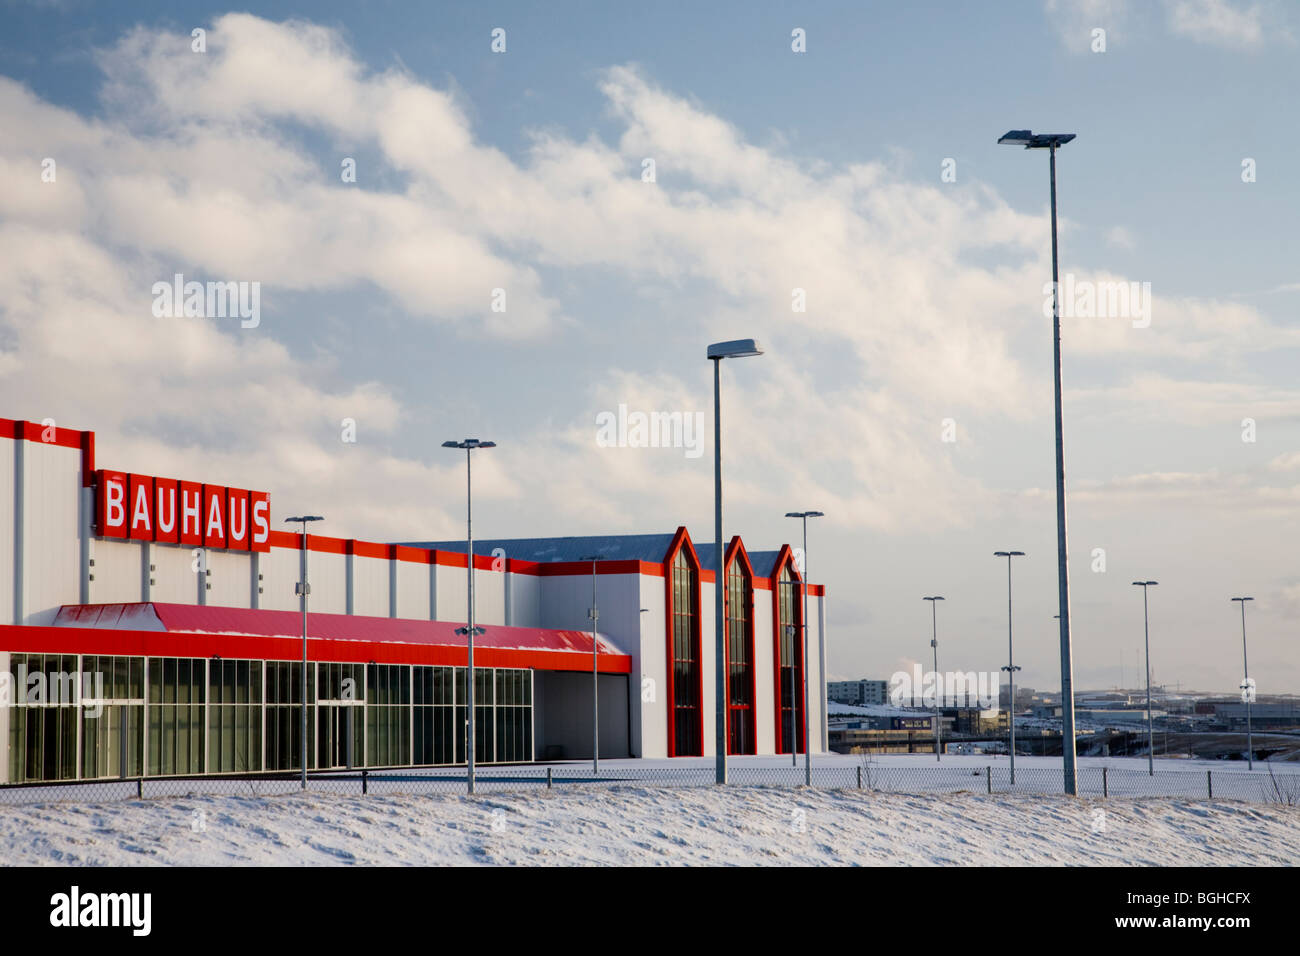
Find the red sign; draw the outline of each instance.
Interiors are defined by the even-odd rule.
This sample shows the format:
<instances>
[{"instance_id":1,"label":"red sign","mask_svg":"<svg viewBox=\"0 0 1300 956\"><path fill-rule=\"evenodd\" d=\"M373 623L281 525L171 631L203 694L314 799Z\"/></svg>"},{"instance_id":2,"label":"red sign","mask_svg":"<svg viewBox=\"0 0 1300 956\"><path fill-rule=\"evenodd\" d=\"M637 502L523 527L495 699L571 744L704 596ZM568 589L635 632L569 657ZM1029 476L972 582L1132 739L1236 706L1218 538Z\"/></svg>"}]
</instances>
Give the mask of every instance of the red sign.
<instances>
[{"instance_id":1,"label":"red sign","mask_svg":"<svg viewBox=\"0 0 1300 956\"><path fill-rule=\"evenodd\" d=\"M96 497L96 532L99 536L238 550L270 551L269 493L103 470L96 471L98 487Z\"/></svg>"}]
</instances>

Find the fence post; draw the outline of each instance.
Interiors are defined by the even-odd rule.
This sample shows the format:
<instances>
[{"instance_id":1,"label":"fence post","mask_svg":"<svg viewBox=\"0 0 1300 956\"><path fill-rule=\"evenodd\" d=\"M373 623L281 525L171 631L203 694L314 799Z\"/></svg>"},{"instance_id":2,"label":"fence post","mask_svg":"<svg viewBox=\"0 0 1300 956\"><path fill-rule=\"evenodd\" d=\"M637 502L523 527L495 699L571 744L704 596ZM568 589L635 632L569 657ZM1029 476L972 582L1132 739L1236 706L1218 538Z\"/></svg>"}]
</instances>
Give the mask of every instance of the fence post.
<instances>
[{"instance_id":1,"label":"fence post","mask_svg":"<svg viewBox=\"0 0 1300 956\"><path fill-rule=\"evenodd\" d=\"M986 781L987 793L991 794L991 766L986 766Z\"/></svg>"},{"instance_id":2,"label":"fence post","mask_svg":"<svg viewBox=\"0 0 1300 956\"><path fill-rule=\"evenodd\" d=\"M548 789L552 789L553 785L552 768L547 766L546 775L546 784Z\"/></svg>"},{"instance_id":3,"label":"fence post","mask_svg":"<svg viewBox=\"0 0 1300 956\"><path fill-rule=\"evenodd\" d=\"M363 769L361 774L362 788L363 795L368 794L368 770Z\"/></svg>"},{"instance_id":4,"label":"fence post","mask_svg":"<svg viewBox=\"0 0 1300 956\"><path fill-rule=\"evenodd\" d=\"M1212 800L1213 798L1212 771L1207 770L1207 786L1208 798Z\"/></svg>"},{"instance_id":5,"label":"fence post","mask_svg":"<svg viewBox=\"0 0 1300 956\"><path fill-rule=\"evenodd\" d=\"M1102 770L1103 776L1103 798L1108 797L1108 767L1103 766Z\"/></svg>"},{"instance_id":6,"label":"fence post","mask_svg":"<svg viewBox=\"0 0 1300 956\"><path fill-rule=\"evenodd\" d=\"M137 797L141 799L143 798L143 777L139 777L137 780Z\"/></svg>"}]
</instances>

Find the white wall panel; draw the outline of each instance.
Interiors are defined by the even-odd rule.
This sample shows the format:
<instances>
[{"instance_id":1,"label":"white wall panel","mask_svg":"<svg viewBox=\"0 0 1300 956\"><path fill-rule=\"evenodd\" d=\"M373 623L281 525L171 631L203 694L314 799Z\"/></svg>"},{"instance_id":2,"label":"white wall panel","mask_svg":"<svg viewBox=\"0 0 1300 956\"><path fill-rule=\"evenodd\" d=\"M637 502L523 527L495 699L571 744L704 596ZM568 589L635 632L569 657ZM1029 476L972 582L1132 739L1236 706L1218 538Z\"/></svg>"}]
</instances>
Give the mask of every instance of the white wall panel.
<instances>
[{"instance_id":1,"label":"white wall panel","mask_svg":"<svg viewBox=\"0 0 1300 956\"><path fill-rule=\"evenodd\" d=\"M639 709L634 703L634 753L649 758L667 757L667 687L666 589L664 577L639 576L640 606L649 609L646 614L640 616L640 656L633 674L632 690L634 702L640 701Z\"/></svg>"},{"instance_id":2,"label":"white wall panel","mask_svg":"<svg viewBox=\"0 0 1300 956\"><path fill-rule=\"evenodd\" d=\"M409 619L429 619L429 590L430 582L429 565L422 563L398 560L396 564L397 584L397 617Z\"/></svg>"},{"instance_id":3,"label":"white wall panel","mask_svg":"<svg viewBox=\"0 0 1300 956\"><path fill-rule=\"evenodd\" d=\"M716 638L715 627L715 593L713 584L701 581L701 613L700 624L702 701L702 751L705 756L716 756L716 710L717 700L715 683L717 672Z\"/></svg>"},{"instance_id":4,"label":"white wall panel","mask_svg":"<svg viewBox=\"0 0 1300 956\"><path fill-rule=\"evenodd\" d=\"M756 703L756 730L757 752L761 754L774 754L776 750L776 700L774 688L774 676L775 658L773 627L772 592L768 590L755 589L753 603Z\"/></svg>"},{"instance_id":5,"label":"white wall panel","mask_svg":"<svg viewBox=\"0 0 1300 956\"><path fill-rule=\"evenodd\" d=\"M346 579L346 555L311 551L308 555L308 581L311 587L309 610L321 613L345 614L347 610ZM288 588L289 594L293 596L293 581L297 580L297 567ZM291 606L297 607L296 597Z\"/></svg>"},{"instance_id":6,"label":"white wall panel","mask_svg":"<svg viewBox=\"0 0 1300 956\"><path fill-rule=\"evenodd\" d=\"M438 619L444 621L463 622L467 620L466 613L467 603L465 570L462 568L439 565L437 569L437 599Z\"/></svg>"},{"instance_id":7,"label":"white wall panel","mask_svg":"<svg viewBox=\"0 0 1300 956\"><path fill-rule=\"evenodd\" d=\"M212 585L206 593L206 603L211 606L250 608L250 555L246 552L215 550L208 549L207 554L207 567L211 572L205 583Z\"/></svg>"},{"instance_id":8,"label":"white wall panel","mask_svg":"<svg viewBox=\"0 0 1300 956\"><path fill-rule=\"evenodd\" d=\"M16 443L12 438L0 439L0 624L21 623L14 620L14 578L16 571L14 563L14 535L15 489L14 451ZM1 766L0 772L5 772Z\"/></svg>"},{"instance_id":9,"label":"white wall panel","mask_svg":"<svg viewBox=\"0 0 1300 956\"><path fill-rule=\"evenodd\" d=\"M269 610L296 610L299 606L298 598L295 594L295 586L299 579L300 555L299 549L272 547L269 552L261 553L260 560L263 592L260 596L260 607Z\"/></svg>"},{"instance_id":10,"label":"white wall panel","mask_svg":"<svg viewBox=\"0 0 1300 956\"><path fill-rule=\"evenodd\" d=\"M544 579L537 575L518 573L510 573L511 581L512 622L514 626L531 627L540 627L541 612L540 605L542 589L540 584Z\"/></svg>"},{"instance_id":11,"label":"white wall panel","mask_svg":"<svg viewBox=\"0 0 1300 956\"><path fill-rule=\"evenodd\" d=\"M90 583L90 603L134 603L142 600L142 558L140 544L135 542L96 538L90 542L90 553L95 565L90 568L93 579ZM78 595L74 594L66 603L78 604ZM191 591L191 595L187 603L193 603L195 591Z\"/></svg>"},{"instance_id":12,"label":"white wall panel","mask_svg":"<svg viewBox=\"0 0 1300 956\"><path fill-rule=\"evenodd\" d=\"M191 547L169 544L153 543L150 547L151 561L155 569L153 573L152 599L160 603L196 604L197 600L197 575L194 569L195 557Z\"/></svg>"},{"instance_id":13,"label":"white wall panel","mask_svg":"<svg viewBox=\"0 0 1300 956\"><path fill-rule=\"evenodd\" d=\"M80 599L80 536L81 450L26 440L24 444L24 587L23 611L25 623L49 624L61 604L77 604ZM139 562L136 566L136 601L139 593Z\"/></svg>"},{"instance_id":14,"label":"white wall panel","mask_svg":"<svg viewBox=\"0 0 1300 956\"><path fill-rule=\"evenodd\" d=\"M353 613L357 615L387 617L389 613L389 560L383 559L352 555L353 569ZM315 587L313 583L313 599L315 596Z\"/></svg>"}]
</instances>

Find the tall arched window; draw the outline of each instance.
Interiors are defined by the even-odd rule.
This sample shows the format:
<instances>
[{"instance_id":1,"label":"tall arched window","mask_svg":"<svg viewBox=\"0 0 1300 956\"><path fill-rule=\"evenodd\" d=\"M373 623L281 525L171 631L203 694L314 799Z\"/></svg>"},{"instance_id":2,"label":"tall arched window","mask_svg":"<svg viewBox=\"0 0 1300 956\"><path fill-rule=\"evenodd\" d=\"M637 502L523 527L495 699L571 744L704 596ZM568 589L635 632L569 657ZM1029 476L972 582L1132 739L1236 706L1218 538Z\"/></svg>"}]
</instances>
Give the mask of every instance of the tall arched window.
<instances>
[{"instance_id":1,"label":"tall arched window","mask_svg":"<svg viewBox=\"0 0 1300 956\"><path fill-rule=\"evenodd\" d=\"M752 575L738 547L737 552L728 566L727 585L728 721L728 752L734 754L756 754L754 720L754 671L752 589Z\"/></svg>"},{"instance_id":2,"label":"tall arched window","mask_svg":"<svg viewBox=\"0 0 1300 956\"><path fill-rule=\"evenodd\" d=\"M777 608L776 621L777 671L776 678L778 682L776 698L779 702L777 719L778 751L786 753L803 751L803 667L801 619L801 603L799 599L799 580L792 570L792 558L787 556L780 569L776 590Z\"/></svg>"},{"instance_id":3,"label":"tall arched window","mask_svg":"<svg viewBox=\"0 0 1300 956\"><path fill-rule=\"evenodd\" d=\"M673 556L670 568L669 651L670 662L669 675L669 756L702 756L702 731L699 614L699 570L691 559L688 546L683 542Z\"/></svg>"}]
</instances>

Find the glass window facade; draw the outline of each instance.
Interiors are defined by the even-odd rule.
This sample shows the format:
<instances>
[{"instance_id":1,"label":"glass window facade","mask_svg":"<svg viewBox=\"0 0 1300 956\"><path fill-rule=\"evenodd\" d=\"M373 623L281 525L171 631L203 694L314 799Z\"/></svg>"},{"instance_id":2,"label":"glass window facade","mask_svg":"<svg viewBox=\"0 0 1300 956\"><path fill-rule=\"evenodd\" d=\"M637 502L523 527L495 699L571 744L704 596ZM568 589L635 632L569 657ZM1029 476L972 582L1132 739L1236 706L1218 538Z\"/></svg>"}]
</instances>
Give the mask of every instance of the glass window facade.
<instances>
[{"instance_id":1,"label":"glass window facade","mask_svg":"<svg viewBox=\"0 0 1300 956\"><path fill-rule=\"evenodd\" d=\"M366 738L367 746L366 765L373 767L405 765L411 763L411 667L403 665L385 665L369 664L366 669L366 701L367 705Z\"/></svg>"},{"instance_id":2,"label":"glass window facade","mask_svg":"<svg viewBox=\"0 0 1300 956\"><path fill-rule=\"evenodd\" d=\"M142 773L144 710L144 658L120 656L88 656L81 659L82 686L81 715L81 774L83 778L138 776Z\"/></svg>"},{"instance_id":3,"label":"glass window facade","mask_svg":"<svg viewBox=\"0 0 1300 956\"><path fill-rule=\"evenodd\" d=\"M700 650L698 608L698 573L688 559L685 547L680 547L673 559L671 574L671 674L672 688L670 717L671 725L672 756L702 755L702 737L700 697Z\"/></svg>"},{"instance_id":4,"label":"glass window facade","mask_svg":"<svg viewBox=\"0 0 1300 956\"><path fill-rule=\"evenodd\" d=\"M293 770L300 768L302 662L10 653L8 683L15 701L9 709L8 779L13 782ZM312 662L307 667L309 768L379 767L465 763L466 668L378 664ZM533 673L527 669L476 668L476 713L479 763L533 761Z\"/></svg>"},{"instance_id":5,"label":"glass window facade","mask_svg":"<svg viewBox=\"0 0 1300 956\"><path fill-rule=\"evenodd\" d=\"M287 662L266 662L265 711L265 762L267 770L289 770L301 768L302 698L302 665L300 661ZM315 768L315 706L307 706L308 768ZM307 672L308 684L308 701L314 700L316 667L309 664Z\"/></svg>"},{"instance_id":6,"label":"glass window facade","mask_svg":"<svg viewBox=\"0 0 1300 956\"><path fill-rule=\"evenodd\" d=\"M756 754L754 724L754 701L752 584L750 575L738 556L729 566L727 581L728 721L728 751L734 754Z\"/></svg>"},{"instance_id":7,"label":"glass window facade","mask_svg":"<svg viewBox=\"0 0 1300 956\"><path fill-rule=\"evenodd\" d=\"M778 672L780 708L779 713L780 752L794 752L797 744L801 748L803 724L803 672L801 630L801 604L799 600L799 584L787 560L781 570L778 581Z\"/></svg>"},{"instance_id":8,"label":"glass window facade","mask_svg":"<svg viewBox=\"0 0 1300 956\"><path fill-rule=\"evenodd\" d=\"M73 655L10 654L8 691L12 697L9 710L9 781L16 781L75 779L77 775L78 696L80 692L77 657Z\"/></svg>"},{"instance_id":9,"label":"glass window facade","mask_svg":"<svg viewBox=\"0 0 1300 956\"><path fill-rule=\"evenodd\" d=\"M207 701L208 755L207 773L248 773L262 770L263 703L262 688L263 663L258 661L214 659L208 661L208 697Z\"/></svg>"},{"instance_id":10,"label":"glass window facade","mask_svg":"<svg viewBox=\"0 0 1300 956\"><path fill-rule=\"evenodd\" d=\"M202 659L176 658L153 658L148 661L149 684L148 705L148 771L149 775L198 774L204 772L204 753L206 718L207 661Z\"/></svg>"}]
</instances>

